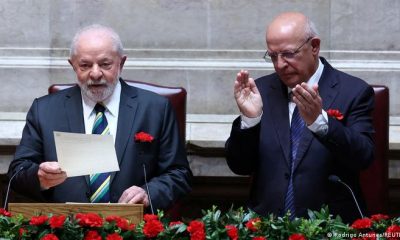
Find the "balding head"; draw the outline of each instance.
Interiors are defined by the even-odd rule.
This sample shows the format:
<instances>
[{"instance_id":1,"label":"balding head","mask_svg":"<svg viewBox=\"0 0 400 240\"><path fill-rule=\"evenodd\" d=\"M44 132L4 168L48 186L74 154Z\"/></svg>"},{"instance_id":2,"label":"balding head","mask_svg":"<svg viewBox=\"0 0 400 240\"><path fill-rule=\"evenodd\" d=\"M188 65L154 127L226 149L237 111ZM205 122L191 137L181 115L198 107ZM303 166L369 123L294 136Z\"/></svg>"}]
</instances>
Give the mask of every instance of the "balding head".
<instances>
[{"instance_id":1,"label":"balding head","mask_svg":"<svg viewBox=\"0 0 400 240\"><path fill-rule=\"evenodd\" d=\"M93 24L83 28L78 31L75 35L72 41L70 49L70 58L72 58L76 53L80 41L84 41L88 39L86 38L94 39L96 38L104 40L110 40L115 51L121 56L123 56L123 48L122 43L118 34L112 29L108 27L101 25L97 24Z\"/></svg>"},{"instance_id":2,"label":"balding head","mask_svg":"<svg viewBox=\"0 0 400 240\"><path fill-rule=\"evenodd\" d=\"M282 82L287 86L292 88L297 84L308 81L318 68L320 43L314 24L304 14L296 12L286 12L277 16L268 27L266 35L267 51L267 56L270 56L276 72L279 76Z\"/></svg>"},{"instance_id":3,"label":"balding head","mask_svg":"<svg viewBox=\"0 0 400 240\"><path fill-rule=\"evenodd\" d=\"M318 36L316 28L314 24L308 17L301 13L297 12L286 12L277 16L269 26L268 26L266 34L267 44L269 41L273 41L284 39L306 39L309 37L314 37Z\"/></svg>"}]
</instances>

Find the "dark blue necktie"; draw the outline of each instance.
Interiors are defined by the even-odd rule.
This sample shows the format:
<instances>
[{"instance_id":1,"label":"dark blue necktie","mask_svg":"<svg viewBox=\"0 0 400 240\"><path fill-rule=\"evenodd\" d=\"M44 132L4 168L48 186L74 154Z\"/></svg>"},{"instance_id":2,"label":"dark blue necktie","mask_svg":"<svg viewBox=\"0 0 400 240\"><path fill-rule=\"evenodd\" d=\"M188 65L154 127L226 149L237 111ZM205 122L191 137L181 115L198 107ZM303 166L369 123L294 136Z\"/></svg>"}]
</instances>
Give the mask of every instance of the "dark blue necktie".
<instances>
[{"instance_id":1,"label":"dark blue necktie","mask_svg":"<svg viewBox=\"0 0 400 240\"><path fill-rule=\"evenodd\" d=\"M293 220L296 214L295 209L295 204L293 184L293 177L294 167L297 151L299 144L301 136L303 130L305 125L303 120L300 115L296 106L292 115L291 125L290 130L291 157L290 166L290 176L289 183L285 199L285 210L284 208L285 213L290 210L291 216L290 214L290 219Z\"/></svg>"},{"instance_id":2,"label":"dark blue necktie","mask_svg":"<svg viewBox=\"0 0 400 240\"><path fill-rule=\"evenodd\" d=\"M110 173L100 173L96 174L90 175L90 186L91 194L90 201L93 203L106 203L110 201L109 193L110 177ZM92 130L92 134L96 134L105 135L109 134L109 129L107 120L104 113L105 108L101 103L97 103L95 107L96 115L95 121Z\"/></svg>"}]
</instances>

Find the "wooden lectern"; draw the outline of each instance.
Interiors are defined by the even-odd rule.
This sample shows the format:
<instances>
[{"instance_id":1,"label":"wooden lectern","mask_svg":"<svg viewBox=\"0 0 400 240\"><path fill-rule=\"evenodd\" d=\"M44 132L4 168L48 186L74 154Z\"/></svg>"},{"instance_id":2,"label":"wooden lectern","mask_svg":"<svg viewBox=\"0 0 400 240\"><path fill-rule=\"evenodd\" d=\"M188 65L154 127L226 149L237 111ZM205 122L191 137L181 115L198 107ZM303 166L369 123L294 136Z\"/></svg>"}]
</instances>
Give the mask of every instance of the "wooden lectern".
<instances>
[{"instance_id":1,"label":"wooden lectern","mask_svg":"<svg viewBox=\"0 0 400 240\"><path fill-rule=\"evenodd\" d=\"M13 215L20 214L27 218L33 217L31 216L52 214L57 215L67 215L79 213L96 213L104 217L112 215L120 216L129 220L133 223L137 224L142 221L143 217L143 204L129 204L107 203L62 203L8 203L8 211L12 213Z\"/></svg>"}]
</instances>

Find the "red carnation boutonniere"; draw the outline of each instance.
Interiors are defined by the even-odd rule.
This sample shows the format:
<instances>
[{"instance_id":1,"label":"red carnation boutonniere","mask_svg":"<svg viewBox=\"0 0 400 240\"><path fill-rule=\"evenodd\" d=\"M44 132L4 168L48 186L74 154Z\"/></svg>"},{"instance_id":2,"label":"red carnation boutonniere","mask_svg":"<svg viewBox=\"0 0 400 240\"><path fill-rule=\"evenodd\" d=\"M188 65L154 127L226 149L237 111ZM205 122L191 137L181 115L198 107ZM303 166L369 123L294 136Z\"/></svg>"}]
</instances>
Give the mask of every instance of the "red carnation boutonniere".
<instances>
[{"instance_id":1,"label":"red carnation boutonniere","mask_svg":"<svg viewBox=\"0 0 400 240\"><path fill-rule=\"evenodd\" d=\"M145 132L140 132L136 134L135 135L134 137L135 141L140 142L146 142L151 143L154 139L155 138L151 135Z\"/></svg>"},{"instance_id":2,"label":"red carnation boutonniere","mask_svg":"<svg viewBox=\"0 0 400 240\"><path fill-rule=\"evenodd\" d=\"M335 109L329 109L325 112L327 112L328 116L332 117L340 121L341 120L345 117L343 115L339 110Z\"/></svg>"}]
</instances>

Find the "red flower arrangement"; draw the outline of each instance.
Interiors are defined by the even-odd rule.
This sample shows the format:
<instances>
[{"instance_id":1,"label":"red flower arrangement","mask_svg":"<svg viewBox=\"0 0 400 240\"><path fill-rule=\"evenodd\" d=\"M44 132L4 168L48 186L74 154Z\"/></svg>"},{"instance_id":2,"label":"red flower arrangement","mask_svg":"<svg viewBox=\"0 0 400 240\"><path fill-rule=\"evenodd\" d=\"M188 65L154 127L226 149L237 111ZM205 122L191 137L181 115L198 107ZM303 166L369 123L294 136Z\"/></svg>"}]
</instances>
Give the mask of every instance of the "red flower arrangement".
<instances>
[{"instance_id":1,"label":"red flower arrangement","mask_svg":"<svg viewBox=\"0 0 400 240\"><path fill-rule=\"evenodd\" d=\"M50 227L53 229L59 228L63 228L62 227L66 219L66 216L62 215L58 216L52 216L49 220Z\"/></svg>"},{"instance_id":2,"label":"red flower arrangement","mask_svg":"<svg viewBox=\"0 0 400 240\"><path fill-rule=\"evenodd\" d=\"M232 240L238 240L238 229L233 225L228 225L224 228L226 228L228 237Z\"/></svg>"},{"instance_id":3,"label":"red flower arrangement","mask_svg":"<svg viewBox=\"0 0 400 240\"><path fill-rule=\"evenodd\" d=\"M378 222L380 221L389 219L389 216L388 215L380 214L376 214L371 216L371 220L374 222Z\"/></svg>"},{"instance_id":4,"label":"red flower arrangement","mask_svg":"<svg viewBox=\"0 0 400 240\"><path fill-rule=\"evenodd\" d=\"M362 218L364 219L358 219L354 222L353 223L351 226L352 228L357 229L367 229L371 227L372 226L372 222L371 219L367 218Z\"/></svg>"},{"instance_id":5,"label":"red flower arrangement","mask_svg":"<svg viewBox=\"0 0 400 240\"><path fill-rule=\"evenodd\" d=\"M19 228L18 234L19 232L18 236L20 237L24 235L27 231L25 228Z\"/></svg>"},{"instance_id":6,"label":"red flower arrangement","mask_svg":"<svg viewBox=\"0 0 400 240\"><path fill-rule=\"evenodd\" d=\"M96 230L89 230L85 235L84 240L102 240L101 236L99 234Z\"/></svg>"},{"instance_id":7,"label":"red flower arrangement","mask_svg":"<svg viewBox=\"0 0 400 240\"><path fill-rule=\"evenodd\" d=\"M288 240L306 240L306 237L302 234L297 233L290 235Z\"/></svg>"},{"instance_id":8,"label":"red flower arrangement","mask_svg":"<svg viewBox=\"0 0 400 240\"><path fill-rule=\"evenodd\" d=\"M156 215L146 214L145 213L144 218L145 223L143 227L143 232L145 236L149 238L153 238L155 237L164 230L164 227L162 223L158 220L158 216Z\"/></svg>"},{"instance_id":9,"label":"red flower arrangement","mask_svg":"<svg viewBox=\"0 0 400 240\"><path fill-rule=\"evenodd\" d=\"M113 234L108 234L106 238L106 240L123 240L123 236L122 238L118 233L111 233Z\"/></svg>"},{"instance_id":10,"label":"red flower arrangement","mask_svg":"<svg viewBox=\"0 0 400 240\"><path fill-rule=\"evenodd\" d=\"M155 138L151 135L147 133L142 131L143 132L136 133L134 139L136 140L134 141L141 142L147 142L151 143L154 139Z\"/></svg>"},{"instance_id":11,"label":"red flower arrangement","mask_svg":"<svg viewBox=\"0 0 400 240\"><path fill-rule=\"evenodd\" d=\"M122 230L124 231L133 230L135 227L135 225L130 223L129 222L127 219L122 218L118 216L108 216L107 218L106 216L106 221L112 223L113 221L116 225L118 227Z\"/></svg>"},{"instance_id":12,"label":"red flower arrangement","mask_svg":"<svg viewBox=\"0 0 400 240\"><path fill-rule=\"evenodd\" d=\"M47 234L40 239L42 240L59 240L59 239L56 235L52 234Z\"/></svg>"},{"instance_id":13,"label":"red flower arrangement","mask_svg":"<svg viewBox=\"0 0 400 240\"><path fill-rule=\"evenodd\" d=\"M117 216L109 216L104 218L94 213L80 213L68 216L63 215L35 216L29 219L24 218L20 215L12 216L9 212L0 209L0 239L21 240L35 239L52 240L64 239L73 240L117 240L132 239L143 240L180 239L201 240L210 239L251 240L283 239L294 240L321 239L384 239L389 240L400 239L400 218L390 218L386 215L377 214L370 217L356 220L350 226L342 222L340 218L334 218L329 213L328 209L324 208L319 211L310 212L310 217L306 219L301 218L291 222L288 215L281 217L271 215L264 217L250 211L245 211L241 208L237 210L230 210L225 215L214 206L212 209L203 212L204 216L199 219L186 222L178 221L169 223L163 217L163 213L159 211L158 215L146 214L141 222L135 225L124 218Z\"/></svg>"},{"instance_id":14,"label":"red flower arrangement","mask_svg":"<svg viewBox=\"0 0 400 240\"><path fill-rule=\"evenodd\" d=\"M29 224L32 225L38 226L44 224L48 219L48 217L44 215L40 215L42 216L36 216L32 217Z\"/></svg>"},{"instance_id":15,"label":"red flower arrangement","mask_svg":"<svg viewBox=\"0 0 400 240\"><path fill-rule=\"evenodd\" d=\"M192 220L187 228L187 230L190 234L190 239L193 240L205 240L206 238L204 223L200 221L194 220L193 222Z\"/></svg>"},{"instance_id":16,"label":"red flower arrangement","mask_svg":"<svg viewBox=\"0 0 400 240\"><path fill-rule=\"evenodd\" d=\"M392 225L390 226L386 229L385 234L386 235L388 239L395 240L396 240L400 239L400 226L398 225Z\"/></svg>"},{"instance_id":17,"label":"red flower arrangement","mask_svg":"<svg viewBox=\"0 0 400 240\"><path fill-rule=\"evenodd\" d=\"M76 213L76 218L78 221L79 225L83 226L84 227L101 227L103 224L103 218L102 218L98 215L94 213L85 213L87 214L82 213L78 213L77 215Z\"/></svg>"},{"instance_id":18,"label":"red flower arrangement","mask_svg":"<svg viewBox=\"0 0 400 240\"><path fill-rule=\"evenodd\" d=\"M328 115L329 116L336 119L340 121L341 119L342 121L344 117L343 115L339 110L335 109L329 109L326 111Z\"/></svg>"},{"instance_id":19,"label":"red flower arrangement","mask_svg":"<svg viewBox=\"0 0 400 240\"><path fill-rule=\"evenodd\" d=\"M12 216L11 213L2 208L0 208L0 217L2 215L7 217L11 217Z\"/></svg>"},{"instance_id":20,"label":"red flower arrangement","mask_svg":"<svg viewBox=\"0 0 400 240\"><path fill-rule=\"evenodd\" d=\"M255 219L250 219L246 224L245 226L250 230L254 232L255 232L259 229L257 227L257 223L258 223L262 220L259 218L253 218Z\"/></svg>"}]
</instances>

